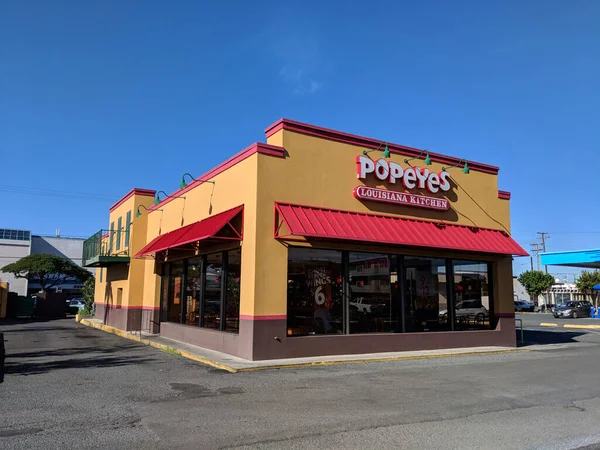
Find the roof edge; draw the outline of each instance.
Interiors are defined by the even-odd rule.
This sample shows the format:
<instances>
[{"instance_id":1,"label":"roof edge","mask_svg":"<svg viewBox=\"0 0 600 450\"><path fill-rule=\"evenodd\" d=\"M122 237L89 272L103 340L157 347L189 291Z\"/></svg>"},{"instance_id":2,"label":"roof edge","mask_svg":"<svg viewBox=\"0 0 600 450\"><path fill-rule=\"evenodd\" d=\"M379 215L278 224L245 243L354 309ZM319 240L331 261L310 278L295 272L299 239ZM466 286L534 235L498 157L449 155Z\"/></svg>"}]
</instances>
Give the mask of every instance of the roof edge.
<instances>
[{"instance_id":1,"label":"roof edge","mask_svg":"<svg viewBox=\"0 0 600 450\"><path fill-rule=\"evenodd\" d=\"M265 129L266 138L281 130L285 130L329 140L354 145L368 149L377 149L380 145L382 141L371 138L351 134L335 130L282 118ZM388 142L389 150L392 153L399 153L409 156L418 156L424 150ZM463 160L468 163L470 170L497 175L499 171L499 167L468 160ZM463 159L431 152L428 152L431 160L442 164L453 165L460 163Z\"/></svg>"},{"instance_id":2,"label":"roof edge","mask_svg":"<svg viewBox=\"0 0 600 450\"><path fill-rule=\"evenodd\" d=\"M179 189L165 198L159 203L148 208L148 212L154 211L206 181L207 181L232 167L256 153L283 158L285 155L285 149L282 147L256 142L223 162L197 178L183 189Z\"/></svg>"},{"instance_id":3,"label":"roof edge","mask_svg":"<svg viewBox=\"0 0 600 450\"><path fill-rule=\"evenodd\" d=\"M127 200L134 195L149 196L154 196L156 192L155 190L152 190L140 188L134 188L109 208L110 213Z\"/></svg>"}]
</instances>

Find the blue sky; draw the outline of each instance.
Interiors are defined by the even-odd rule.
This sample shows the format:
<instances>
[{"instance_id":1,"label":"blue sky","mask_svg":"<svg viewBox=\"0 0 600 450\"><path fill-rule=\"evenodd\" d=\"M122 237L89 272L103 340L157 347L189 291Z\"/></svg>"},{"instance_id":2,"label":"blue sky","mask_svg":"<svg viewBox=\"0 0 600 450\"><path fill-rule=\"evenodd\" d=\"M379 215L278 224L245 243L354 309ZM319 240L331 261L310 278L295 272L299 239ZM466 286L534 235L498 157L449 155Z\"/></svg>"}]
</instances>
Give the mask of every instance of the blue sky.
<instances>
[{"instance_id":1,"label":"blue sky","mask_svg":"<svg viewBox=\"0 0 600 450\"><path fill-rule=\"evenodd\" d=\"M280 116L500 166L500 188L511 192L513 236L527 248L537 231L550 231L549 251L600 246L600 211L597 206L600 135L598 108L600 101L600 1L467 1L377 2L306 1L300 4L278 2L118 1L88 2L84 1L4 1L0 15L0 144L2 209L0 227L30 229L35 233L52 233L59 227L63 235L87 236L107 224L107 208L133 186L168 191L177 189L182 172L200 174L255 141L264 141L263 129ZM49 190L95 194L97 198L68 198ZM19 193L15 186L45 192L46 196ZM521 271L527 261L518 261L514 269Z\"/></svg>"}]
</instances>

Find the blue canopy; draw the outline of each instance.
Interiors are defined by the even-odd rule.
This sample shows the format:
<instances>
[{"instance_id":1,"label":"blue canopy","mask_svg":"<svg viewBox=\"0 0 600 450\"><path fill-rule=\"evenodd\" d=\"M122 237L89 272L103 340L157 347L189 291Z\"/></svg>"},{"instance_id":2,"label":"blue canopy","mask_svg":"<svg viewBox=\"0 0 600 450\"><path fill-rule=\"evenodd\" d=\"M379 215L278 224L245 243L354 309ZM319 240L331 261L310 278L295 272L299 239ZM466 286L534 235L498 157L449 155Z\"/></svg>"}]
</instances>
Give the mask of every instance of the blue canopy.
<instances>
[{"instance_id":1,"label":"blue canopy","mask_svg":"<svg viewBox=\"0 0 600 450\"><path fill-rule=\"evenodd\" d=\"M596 290L600 290L600 284L595 284L597 285L594 285L593 289Z\"/></svg>"}]
</instances>

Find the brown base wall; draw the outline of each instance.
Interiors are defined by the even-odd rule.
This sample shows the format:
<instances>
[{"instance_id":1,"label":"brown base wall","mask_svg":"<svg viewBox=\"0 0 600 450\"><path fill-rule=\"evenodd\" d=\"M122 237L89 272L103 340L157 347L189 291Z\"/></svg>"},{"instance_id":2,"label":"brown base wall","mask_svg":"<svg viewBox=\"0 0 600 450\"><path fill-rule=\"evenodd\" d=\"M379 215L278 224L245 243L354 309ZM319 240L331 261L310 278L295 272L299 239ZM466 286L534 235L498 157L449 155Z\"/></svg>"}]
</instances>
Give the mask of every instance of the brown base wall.
<instances>
[{"instance_id":1,"label":"brown base wall","mask_svg":"<svg viewBox=\"0 0 600 450\"><path fill-rule=\"evenodd\" d=\"M252 321L248 321L240 320L240 334L235 334L172 323L164 322L160 323L160 335L164 337L187 343L208 349L218 351L250 360L252 359Z\"/></svg>"},{"instance_id":2,"label":"brown base wall","mask_svg":"<svg viewBox=\"0 0 600 450\"><path fill-rule=\"evenodd\" d=\"M153 332L150 328L151 324L150 320L155 320L153 315L159 311L147 310L142 310L134 308L117 308L110 305L106 305L96 304L96 310L95 317L103 321L104 324L126 331L142 331L158 333L158 326ZM145 316L146 322L143 321Z\"/></svg>"},{"instance_id":3,"label":"brown base wall","mask_svg":"<svg viewBox=\"0 0 600 450\"><path fill-rule=\"evenodd\" d=\"M254 321L253 338L253 360L265 360L287 358L377 353L473 347L495 346L516 347L516 338L514 318L499 318L496 330L480 330L453 332L405 333L402 334L390 333L351 335L336 335L293 337L284 337L287 330L286 320L264 320Z\"/></svg>"},{"instance_id":4,"label":"brown base wall","mask_svg":"<svg viewBox=\"0 0 600 450\"><path fill-rule=\"evenodd\" d=\"M126 331L139 330L140 325L143 331L158 333L164 337L240 357L249 360L268 360L289 358L360 354L491 346L516 347L516 336L514 318L508 317L499 317L496 329L453 332L404 333L387 333L352 335L337 335L286 337L287 323L285 319L277 320L256 320L240 319L240 334L229 333L172 323L162 323L158 326L158 311L107 307L103 305L96 305L96 317L103 320L105 324Z\"/></svg>"}]
</instances>

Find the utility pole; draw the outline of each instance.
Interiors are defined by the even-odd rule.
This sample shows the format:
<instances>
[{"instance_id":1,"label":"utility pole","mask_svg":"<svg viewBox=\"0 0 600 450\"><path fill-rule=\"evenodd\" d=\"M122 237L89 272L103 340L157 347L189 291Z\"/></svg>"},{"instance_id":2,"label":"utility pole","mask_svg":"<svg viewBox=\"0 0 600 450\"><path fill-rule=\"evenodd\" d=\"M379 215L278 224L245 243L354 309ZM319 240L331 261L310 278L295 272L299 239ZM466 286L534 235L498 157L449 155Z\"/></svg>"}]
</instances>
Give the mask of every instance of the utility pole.
<instances>
[{"instance_id":1,"label":"utility pole","mask_svg":"<svg viewBox=\"0 0 600 450\"><path fill-rule=\"evenodd\" d=\"M533 262L533 257L535 254L536 260L536 270L539 270L540 266L539 254L539 250L540 244L536 242L529 245L531 245L531 250L532 254L530 258L531 258L531 269L533 270L534 265Z\"/></svg>"},{"instance_id":2,"label":"utility pole","mask_svg":"<svg viewBox=\"0 0 600 450\"><path fill-rule=\"evenodd\" d=\"M541 243L542 249L545 254L546 251L546 239L549 239L549 233L545 232L537 232L537 234L540 234L541 238ZM548 272L548 268L546 264L545 266L545 271L547 275Z\"/></svg>"}]
</instances>

